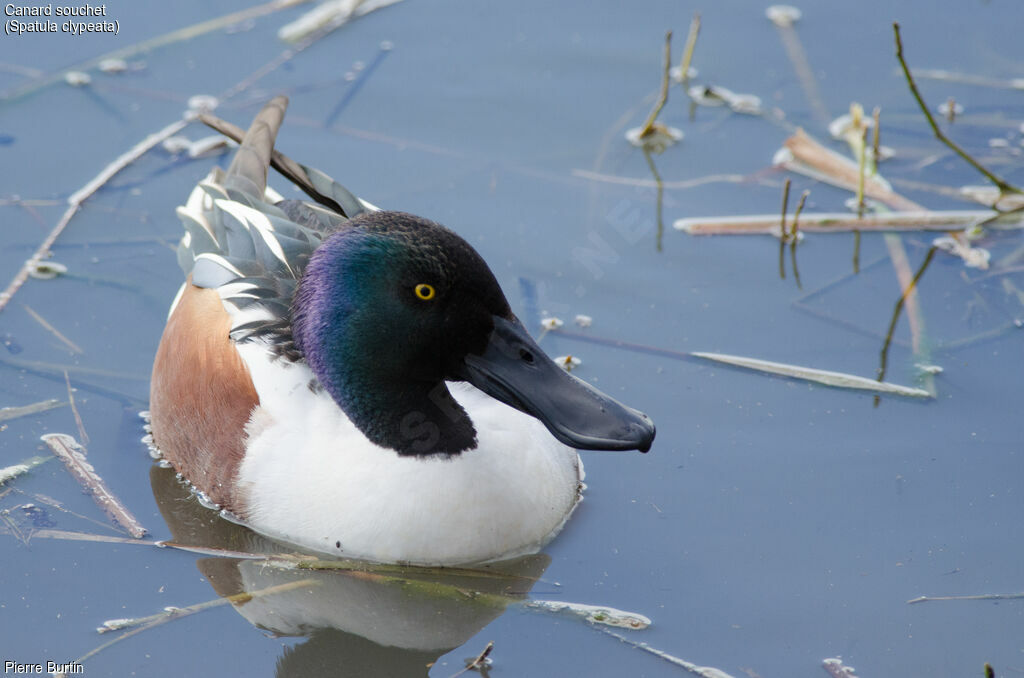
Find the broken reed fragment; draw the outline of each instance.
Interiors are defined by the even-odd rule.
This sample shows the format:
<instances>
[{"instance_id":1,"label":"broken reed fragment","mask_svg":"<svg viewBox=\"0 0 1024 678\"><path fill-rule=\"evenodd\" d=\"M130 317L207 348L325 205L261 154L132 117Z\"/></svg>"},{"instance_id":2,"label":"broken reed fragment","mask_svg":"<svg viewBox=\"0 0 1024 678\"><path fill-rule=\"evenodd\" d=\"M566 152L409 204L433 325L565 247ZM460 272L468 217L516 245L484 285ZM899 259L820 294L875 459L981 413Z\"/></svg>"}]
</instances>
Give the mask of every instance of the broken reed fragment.
<instances>
[{"instance_id":1,"label":"broken reed fragment","mask_svg":"<svg viewBox=\"0 0 1024 678\"><path fill-rule=\"evenodd\" d=\"M858 164L833 150L826 147L806 133L803 129L798 128L796 132L785 140L783 147L775 156L772 163L785 169L834 186L855 192L859 181L859 171ZM888 182L876 173L864 179L864 196L884 203L895 210L912 212L917 211L925 211L922 206L894 192Z\"/></svg>"},{"instance_id":2,"label":"broken reed fragment","mask_svg":"<svg viewBox=\"0 0 1024 678\"><path fill-rule=\"evenodd\" d=\"M1013 593L1011 594L984 594L968 595L946 596L921 596L905 601L909 604L938 601L967 601L1024 599L1024 593Z\"/></svg>"},{"instance_id":3,"label":"broken reed fragment","mask_svg":"<svg viewBox=\"0 0 1024 678\"><path fill-rule=\"evenodd\" d=\"M829 386L869 391L918 398L933 398L933 394L923 389L904 386L887 382L882 382L856 375L738 356L724 354L703 352L694 352L690 354L696 357L772 374L814 382Z\"/></svg>"},{"instance_id":4,"label":"broken reed fragment","mask_svg":"<svg viewBox=\"0 0 1024 678\"><path fill-rule=\"evenodd\" d=\"M64 463L70 473L93 497L98 506L105 512L110 519L121 526L133 537L138 539L149 533L109 489L93 467L86 459L86 450L70 435L56 433L43 435L41 438Z\"/></svg>"},{"instance_id":5,"label":"broken reed fragment","mask_svg":"<svg viewBox=\"0 0 1024 678\"><path fill-rule=\"evenodd\" d=\"M946 211L925 211L873 214L860 218L847 212L825 213L805 213L801 215L800 230L807 232L846 232L856 230L882 232L909 231L959 231L972 228L976 223L993 218L1007 228L1020 228L1024 213L1002 215L988 211L964 210ZM704 217L678 219L674 223L674 228L692 235L741 235L762 234L778 236L779 215L752 215L750 216Z\"/></svg>"}]
</instances>

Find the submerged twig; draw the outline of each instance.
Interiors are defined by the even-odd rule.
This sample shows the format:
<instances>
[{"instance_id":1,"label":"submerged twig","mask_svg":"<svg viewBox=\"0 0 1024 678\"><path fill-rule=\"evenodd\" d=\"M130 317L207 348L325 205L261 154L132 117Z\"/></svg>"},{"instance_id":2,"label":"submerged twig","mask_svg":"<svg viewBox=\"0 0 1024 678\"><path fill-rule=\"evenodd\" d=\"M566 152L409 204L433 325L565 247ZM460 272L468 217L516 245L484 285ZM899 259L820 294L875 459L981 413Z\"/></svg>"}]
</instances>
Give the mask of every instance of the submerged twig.
<instances>
[{"instance_id":1,"label":"submerged twig","mask_svg":"<svg viewBox=\"0 0 1024 678\"><path fill-rule=\"evenodd\" d=\"M667 100L669 83L669 73L671 58L671 44L672 32L671 30L666 33L665 42L665 50L664 69L660 93L651 112L645 122L640 129L639 136L642 140L655 132L655 124L657 116L659 115Z\"/></svg>"},{"instance_id":2,"label":"submerged twig","mask_svg":"<svg viewBox=\"0 0 1024 678\"><path fill-rule=\"evenodd\" d=\"M97 647L77 659L74 663L79 664L117 643L139 633L156 627L168 622L206 610L229 604L243 604L251 600L306 587L316 586L321 583L312 579L286 583L251 592L244 592L181 608L172 607L154 615L138 619L123 619L109 620L96 630L100 633L129 628L125 633Z\"/></svg>"},{"instance_id":3,"label":"submerged twig","mask_svg":"<svg viewBox=\"0 0 1024 678\"><path fill-rule=\"evenodd\" d=\"M85 430L83 421L77 408L68 372L64 370L64 377L67 389L68 399L79 434L83 445L87 445L90 440Z\"/></svg>"},{"instance_id":4,"label":"submerged twig","mask_svg":"<svg viewBox=\"0 0 1024 678\"><path fill-rule=\"evenodd\" d=\"M45 258L49 256L49 250L84 202L116 174L167 138L182 130L188 123L188 119L182 119L171 124L159 131L148 136L108 165L95 177L68 198L68 207L58 222L32 256L23 266L6 288L0 294L0 312L5 307L15 293L25 282L34 268L38 267Z\"/></svg>"},{"instance_id":5,"label":"submerged twig","mask_svg":"<svg viewBox=\"0 0 1024 678\"><path fill-rule=\"evenodd\" d=\"M929 398L934 396L926 390L889 383L849 374L768 361L740 356L703 352L692 352L693 356L727 364L777 375L814 382L836 387L871 391L918 398Z\"/></svg>"},{"instance_id":6,"label":"submerged twig","mask_svg":"<svg viewBox=\"0 0 1024 678\"><path fill-rule=\"evenodd\" d=\"M859 273L860 267L861 234L860 229L854 229L854 247L852 259L852 267L854 273Z\"/></svg>"},{"instance_id":7,"label":"submerged twig","mask_svg":"<svg viewBox=\"0 0 1024 678\"><path fill-rule=\"evenodd\" d=\"M766 11L766 15L776 25L785 50L797 76L806 97L819 122L826 126L831 118L822 98L812 68L793 25L800 17L799 11L787 6L771 6Z\"/></svg>"},{"instance_id":8,"label":"submerged twig","mask_svg":"<svg viewBox=\"0 0 1024 678\"><path fill-rule=\"evenodd\" d=\"M102 510L115 522L122 526L131 536L138 539L149 533L109 489L86 458L84 449L72 436L57 433L43 435L41 438L64 463L70 473L93 497Z\"/></svg>"},{"instance_id":9,"label":"submerged twig","mask_svg":"<svg viewBox=\"0 0 1024 678\"><path fill-rule=\"evenodd\" d=\"M25 416L42 412L59 407L64 406L66 402L54 399L49 399L29 405L17 407L6 407L0 408L0 423Z\"/></svg>"},{"instance_id":10,"label":"submerged twig","mask_svg":"<svg viewBox=\"0 0 1024 678\"><path fill-rule=\"evenodd\" d=\"M904 74L911 92L928 122L936 138L947 146L999 188L1001 193L1021 193L1020 189L1008 183L987 169L943 133L937 124L922 97L918 89L904 57L899 23L893 22L896 47L896 55Z\"/></svg>"},{"instance_id":11,"label":"submerged twig","mask_svg":"<svg viewBox=\"0 0 1024 678\"><path fill-rule=\"evenodd\" d=\"M696 188L712 183L728 183L741 184L749 179L745 175L737 174L715 174L691 179L662 182L663 187L671 190ZM657 182L647 179L636 178L605 174L583 169L573 169L571 175L588 180L612 184L632 186L646 188L657 188Z\"/></svg>"},{"instance_id":12,"label":"submerged twig","mask_svg":"<svg viewBox=\"0 0 1024 678\"><path fill-rule=\"evenodd\" d=\"M901 295L895 306L885 337L880 356L880 365L877 378L879 382L883 381L887 368L887 357L897 322L907 301L915 291L919 280L927 269L934 256L936 248L931 247L921 265L907 285L905 285Z\"/></svg>"},{"instance_id":13,"label":"submerged twig","mask_svg":"<svg viewBox=\"0 0 1024 678\"><path fill-rule=\"evenodd\" d=\"M664 190L662 180L651 155L651 150L645 146L642 149L649 168L655 180L657 186L656 193L656 223L657 227L656 238L656 251L660 252L663 251L663 234L664 230L663 213L663 196Z\"/></svg>"},{"instance_id":14,"label":"submerged twig","mask_svg":"<svg viewBox=\"0 0 1024 678\"><path fill-rule=\"evenodd\" d=\"M59 331L36 311L26 304L22 306L30 316L45 329L52 333L55 337L68 347L74 354L82 354L83 350L76 344Z\"/></svg>"},{"instance_id":15,"label":"submerged twig","mask_svg":"<svg viewBox=\"0 0 1024 678\"><path fill-rule=\"evenodd\" d=\"M637 649L641 650L682 668L691 674L706 678L734 678L729 674L714 667L703 667L682 659L662 650L653 647L648 644L635 641L613 630L602 627L597 627L602 631Z\"/></svg>"}]
</instances>

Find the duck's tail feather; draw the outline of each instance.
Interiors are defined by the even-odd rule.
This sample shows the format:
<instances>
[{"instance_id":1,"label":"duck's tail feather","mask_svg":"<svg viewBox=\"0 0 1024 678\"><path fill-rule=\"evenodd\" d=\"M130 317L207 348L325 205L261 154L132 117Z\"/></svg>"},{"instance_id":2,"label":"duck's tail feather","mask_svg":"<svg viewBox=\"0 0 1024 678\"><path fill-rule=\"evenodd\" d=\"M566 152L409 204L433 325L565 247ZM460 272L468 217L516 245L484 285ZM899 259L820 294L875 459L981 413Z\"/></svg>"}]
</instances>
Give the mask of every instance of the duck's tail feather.
<instances>
[{"instance_id":1,"label":"duck's tail feather","mask_svg":"<svg viewBox=\"0 0 1024 678\"><path fill-rule=\"evenodd\" d=\"M276 136L283 121L289 100L284 96L277 96L265 105L253 121L245 135L226 173L224 187L238 190L259 200L264 200L267 180L267 169L271 162Z\"/></svg>"},{"instance_id":2,"label":"duck's tail feather","mask_svg":"<svg viewBox=\"0 0 1024 678\"><path fill-rule=\"evenodd\" d=\"M273 148L272 142L270 148L269 164L298 187L313 200L345 217L350 218L367 211L372 211L377 209L358 198L323 172L300 164ZM200 121L220 133L245 145L265 112L265 108L254 122L248 133L243 133L242 129L233 124L206 112L199 114ZM232 168L241 160L241 147L232 164ZM262 174L265 186L266 178L266 165L264 162ZM286 107L287 98L277 97L284 100Z\"/></svg>"}]
</instances>

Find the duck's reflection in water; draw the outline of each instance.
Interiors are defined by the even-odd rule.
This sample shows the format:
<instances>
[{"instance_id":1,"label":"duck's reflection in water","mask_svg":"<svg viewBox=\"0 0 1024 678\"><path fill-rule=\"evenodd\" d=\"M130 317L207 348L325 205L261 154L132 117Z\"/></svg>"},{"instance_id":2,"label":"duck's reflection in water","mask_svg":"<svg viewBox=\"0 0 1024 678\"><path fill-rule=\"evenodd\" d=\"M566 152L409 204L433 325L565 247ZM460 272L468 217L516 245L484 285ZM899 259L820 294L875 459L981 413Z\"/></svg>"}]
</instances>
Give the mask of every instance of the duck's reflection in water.
<instances>
[{"instance_id":1,"label":"duck's reflection in water","mask_svg":"<svg viewBox=\"0 0 1024 678\"><path fill-rule=\"evenodd\" d=\"M269 566L264 561L229 558L202 558L196 564L220 597L280 587L281 591L234 603L236 611L257 627L277 636L306 637L305 641L284 650L276 665L276 677L303 678L313 675L352 676L426 676L435 659L464 643L503 612L509 604L524 598L551 561L541 554L481 567L479 572L444 571L424 568L398 568L367 572L350 570L309 571ZM150 474L154 495L175 542L185 545L259 554L293 554L294 548L269 540L202 507L184 484L177 480L173 470L154 466ZM310 585L286 586L306 580Z\"/></svg>"}]
</instances>

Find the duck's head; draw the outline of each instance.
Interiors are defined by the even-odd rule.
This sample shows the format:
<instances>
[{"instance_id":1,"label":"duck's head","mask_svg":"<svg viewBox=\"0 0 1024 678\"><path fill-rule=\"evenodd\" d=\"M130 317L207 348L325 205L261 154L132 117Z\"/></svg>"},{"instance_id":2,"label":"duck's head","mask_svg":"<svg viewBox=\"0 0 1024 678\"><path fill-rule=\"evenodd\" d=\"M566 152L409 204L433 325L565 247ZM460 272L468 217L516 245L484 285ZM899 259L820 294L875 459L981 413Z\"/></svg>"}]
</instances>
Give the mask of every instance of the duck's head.
<instances>
[{"instance_id":1,"label":"duck's head","mask_svg":"<svg viewBox=\"0 0 1024 678\"><path fill-rule=\"evenodd\" d=\"M455 454L476 447L476 433L471 420L450 394L444 382L465 380L497 399L539 419L558 440L577 449L648 450L656 432L648 416L623 405L562 370L539 347L512 312L492 272L477 252L461 237L434 222L405 213L380 211L359 215L324 240L308 261L293 303L293 335L296 344L324 388L371 441L407 455Z\"/></svg>"}]
</instances>

